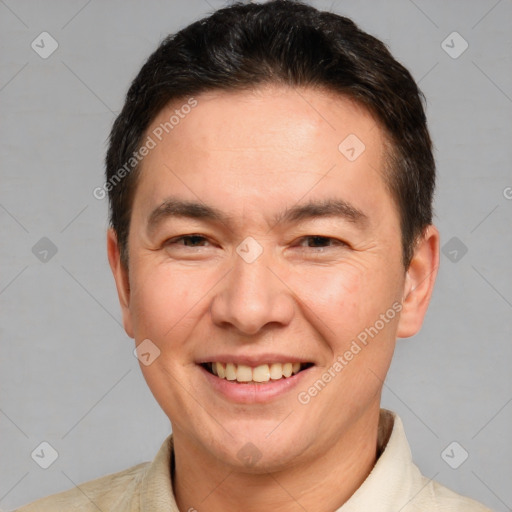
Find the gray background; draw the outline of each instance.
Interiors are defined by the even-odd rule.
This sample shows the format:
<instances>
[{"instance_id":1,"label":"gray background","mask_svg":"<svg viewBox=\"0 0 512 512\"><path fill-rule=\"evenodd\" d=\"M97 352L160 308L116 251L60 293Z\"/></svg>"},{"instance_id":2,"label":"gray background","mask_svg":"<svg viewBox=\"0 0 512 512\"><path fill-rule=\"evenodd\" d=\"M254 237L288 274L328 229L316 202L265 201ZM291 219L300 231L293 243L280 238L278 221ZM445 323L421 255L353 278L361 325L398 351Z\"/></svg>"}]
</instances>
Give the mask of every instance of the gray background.
<instances>
[{"instance_id":1,"label":"gray background","mask_svg":"<svg viewBox=\"0 0 512 512\"><path fill-rule=\"evenodd\" d=\"M107 203L94 198L91 191L102 183L105 140L131 79L163 37L224 4L220 1L26 1L0 0L0 36L2 51L0 72L1 162L0 224L2 228L0 290L1 311L0 410L0 507L6 510L78 483L152 459L171 427L144 383L132 352L134 343L123 332L114 284L107 264L104 233L107 226ZM512 124L512 1L332 1L313 4L352 17L361 27L387 42L395 56L411 70L428 98L428 114L436 151L439 175L435 219L439 227L445 247L433 300L422 332L413 339L400 341L384 391L384 406L397 411L403 419L415 460L425 474L502 512L512 508L512 469L511 282L511 198ZM46 471L37 465L30 454L44 440L57 450L59 457ZM60 46L51 56L43 60L30 46L42 31L48 31ZM440 44L455 30L470 44L460 57L453 59ZM440 455L453 440L460 444L450 454L456 463L467 450L469 457L458 469L452 469ZM447 39L453 53L463 48L461 39ZM44 236L58 248L53 257L46 240L32 248Z\"/></svg>"}]
</instances>

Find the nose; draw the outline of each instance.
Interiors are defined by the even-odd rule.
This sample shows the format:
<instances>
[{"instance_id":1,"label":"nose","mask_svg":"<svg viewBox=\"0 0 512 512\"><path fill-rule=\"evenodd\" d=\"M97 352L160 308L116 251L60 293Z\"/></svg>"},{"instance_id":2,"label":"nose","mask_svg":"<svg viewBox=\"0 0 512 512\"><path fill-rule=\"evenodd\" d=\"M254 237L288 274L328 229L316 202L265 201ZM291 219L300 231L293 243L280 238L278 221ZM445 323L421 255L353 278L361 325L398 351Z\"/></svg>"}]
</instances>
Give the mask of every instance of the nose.
<instances>
[{"instance_id":1,"label":"nose","mask_svg":"<svg viewBox=\"0 0 512 512\"><path fill-rule=\"evenodd\" d=\"M278 275L277 269L273 269L270 260L262 255L255 261L248 263L236 254L233 268L221 283L221 286L212 300L210 309L213 322L219 327L236 329L240 333L248 336L257 334L261 331L270 327L285 326L291 322L294 314L294 303L291 291Z\"/></svg>"}]
</instances>

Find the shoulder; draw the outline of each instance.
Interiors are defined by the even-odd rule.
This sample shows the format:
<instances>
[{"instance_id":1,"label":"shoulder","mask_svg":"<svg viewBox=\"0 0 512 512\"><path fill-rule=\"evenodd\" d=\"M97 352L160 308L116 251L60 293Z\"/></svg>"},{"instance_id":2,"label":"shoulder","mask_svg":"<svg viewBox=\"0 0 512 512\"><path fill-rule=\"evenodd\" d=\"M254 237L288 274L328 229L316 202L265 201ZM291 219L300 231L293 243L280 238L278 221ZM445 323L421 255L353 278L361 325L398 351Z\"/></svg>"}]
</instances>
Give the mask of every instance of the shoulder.
<instances>
[{"instance_id":1,"label":"shoulder","mask_svg":"<svg viewBox=\"0 0 512 512\"><path fill-rule=\"evenodd\" d=\"M395 413L382 409L379 427L379 444L382 448L382 453L373 470L375 483L374 494L393 496L391 502L394 509L398 509L404 512L423 512L427 510L431 512L492 512L489 508L471 498L458 494L430 478L425 477L414 463L401 420Z\"/></svg>"},{"instance_id":2,"label":"shoulder","mask_svg":"<svg viewBox=\"0 0 512 512\"><path fill-rule=\"evenodd\" d=\"M490 508L468 497L461 495L434 481L423 477L426 485L425 491L418 494L414 508L418 510L434 510L437 512L492 512Z\"/></svg>"},{"instance_id":3,"label":"shoulder","mask_svg":"<svg viewBox=\"0 0 512 512\"><path fill-rule=\"evenodd\" d=\"M138 494L141 481L150 464L146 462L117 473L112 474L78 485L72 489L40 499L13 512L64 512L79 511L83 512L103 510L113 510L121 505L128 506Z\"/></svg>"}]
</instances>

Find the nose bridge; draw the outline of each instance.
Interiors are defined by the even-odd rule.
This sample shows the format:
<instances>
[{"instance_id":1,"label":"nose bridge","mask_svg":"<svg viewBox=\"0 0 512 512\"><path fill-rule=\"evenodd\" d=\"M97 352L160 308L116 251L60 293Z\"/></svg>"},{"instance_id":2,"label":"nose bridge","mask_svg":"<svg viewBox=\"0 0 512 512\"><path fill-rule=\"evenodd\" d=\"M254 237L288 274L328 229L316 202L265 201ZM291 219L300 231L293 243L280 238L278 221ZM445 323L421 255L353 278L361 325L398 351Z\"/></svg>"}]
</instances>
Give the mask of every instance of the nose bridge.
<instances>
[{"instance_id":1,"label":"nose bridge","mask_svg":"<svg viewBox=\"0 0 512 512\"><path fill-rule=\"evenodd\" d=\"M234 258L232 271L227 276L218 292L213 299L211 307L212 319L218 326L230 324L245 334L255 334L266 325L270 323L285 325L290 322L293 315L293 304L285 286L274 274L269 268L273 266L271 257L267 254L260 253L257 257L245 258L243 250L245 246L241 243Z\"/></svg>"}]
</instances>

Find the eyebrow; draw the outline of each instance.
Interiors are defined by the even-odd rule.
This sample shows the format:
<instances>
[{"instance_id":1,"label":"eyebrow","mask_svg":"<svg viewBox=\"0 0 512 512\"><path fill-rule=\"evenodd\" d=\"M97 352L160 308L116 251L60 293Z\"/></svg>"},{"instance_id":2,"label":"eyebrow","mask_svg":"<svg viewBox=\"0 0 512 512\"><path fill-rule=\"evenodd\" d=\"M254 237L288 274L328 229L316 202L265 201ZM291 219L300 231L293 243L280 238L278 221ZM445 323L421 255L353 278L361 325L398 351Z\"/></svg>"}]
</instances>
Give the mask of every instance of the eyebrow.
<instances>
[{"instance_id":1,"label":"eyebrow","mask_svg":"<svg viewBox=\"0 0 512 512\"><path fill-rule=\"evenodd\" d=\"M297 204L274 216L272 228L281 223L289 224L305 220L327 217L340 217L361 227L365 227L369 220L368 216L361 210L344 200L337 198L316 201L312 200L304 204ZM228 225L232 217L227 215L218 209L200 202L179 199L170 197L166 199L150 213L147 223L148 231L153 231L165 220L172 217L189 218L221 223Z\"/></svg>"},{"instance_id":2,"label":"eyebrow","mask_svg":"<svg viewBox=\"0 0 512 512\"><path fill-rule=\"evenodd\" d=\"M154 231L165 219L174 217L189 218L228 223L228 217L219 210L211 206L198 202L183 200L172 198L168 198L152 211L148 218L147 225L149 231Z\"/></svg>"},{"instance_id":3,"label":"eyebrow","mask_svg":"<svg viewBox=\"0 0 512 512\"><path fill-rule=\"evenodd\" d=\"M302 220L326 217L339 217L362 227L368 224L369 218L365 213L348 202L338 198L334 198L317 201L310 201L304 204L299 204L287 209L282 213L275 216L274 223L290 223L297 222Z\"/></svg>"}]
</instances>

